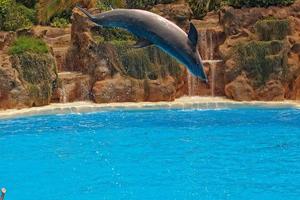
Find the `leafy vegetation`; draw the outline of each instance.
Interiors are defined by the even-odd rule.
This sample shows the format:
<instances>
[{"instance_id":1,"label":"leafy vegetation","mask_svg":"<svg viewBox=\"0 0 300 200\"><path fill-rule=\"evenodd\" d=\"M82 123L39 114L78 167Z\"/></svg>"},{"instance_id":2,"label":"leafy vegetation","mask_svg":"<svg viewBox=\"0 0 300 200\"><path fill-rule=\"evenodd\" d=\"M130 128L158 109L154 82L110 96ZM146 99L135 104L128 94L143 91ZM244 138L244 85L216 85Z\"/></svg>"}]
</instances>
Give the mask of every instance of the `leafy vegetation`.
<instances>
[{"instance_id":1,"label":"leafy vegetation","mask_svg":"<svg viewBox=\"0 0 300 200\"><path fill-rule=\"evenodd\" d=\"M53 57L49 54L40 54L29 52L23 52L25 53L14 55L12 59L19 64L14 65L20 76L22 80L25 80L28 93L31 98L32 106L37 106L49 104L51 96L53 83L57 81L57 75L55 61Z\"/></svg>"},{"instance_id":2,"label":"leafy vegetation","mask_svg":"<svg viewBox=\"0 0 300 200\"><path fill-rule=\"evenodd\" d=\"M290 25L289 20L285 19L286 20L270 19L263 19L265 20L261 20L257 21L254 27L255 27L256 33L258 36L260 40L268 41L273 40L283 40L290 32Z\"/></svg>"},{"instance_id":3,"label":"leafy vegetation","mask_svg":"<svg viewBox=\"0 0 300 200\"><path fill-rule=\"evenodd\" d=\"M97 7L101 10L109 10L111 6L114 8L124 8L122 7L133 8L147 9L157 4L171 3L177 0L88 0L22 0L0 0L0 29L8 31L12 30L13 31L19 28L24 28L36 23L45 24L51 24L58 27L64 26L66 21L69 22L70 20L72 8L77 4L87 8ZM236 7L265 7L273 5L288 5L294 2L296 0L187 0L195 18L200 19L202 18L210 11L219 9L221 5L226 4Z\"/></svg>"},{"instance_id":4,"label":"leafy vegetation","mask_svg":"<svg viewBox=\"0 0 300 200\"><path fill-rule=\"evenodd\" d=\"M103 39L103 41L131 41L135 39L135 37L130 33L129 32L122 29L116 28L106 28L94 27L92 30L94 36L101 36ZM98 38L99 40L99 37Z\"/></svg>"},{"instance_id":5,"label":"leafy vegetation","mask_svg":"<svg viewBox=\"0 0 300 200\"><path fill-rule=\"evenodd\" d=\"M168 76L166 75L171 75L174 77L179 77L181 74L181 70L180 66L177 61L172 58L168 55L156 47L151 46L146 48L140 49L131 49L132 42L122 41L112 41L111 43L114 45L118 53L123 69L126 75L130 76L137 79L145 79L154 80Z\"/></svg>"},{"instance_id":6,"label":"leafy vegetation","mask_svg":"<svg viewBox=\"0 0 300 200\"><path fill-rule=\"evenodd\" d=\"M208 12L210 11L219 9L221 5L221 0L189 0L188 2L191 9L193 13L193 16L198 19L202 19L207 13Z\"/></svg>"},{"instance_id":7,"label":"leafy vegetation","mask_svg":"<svg viewBox=\"0 0 300 200\"><path fill-rule=\"evenodd\" d=\"M17 39L9 49L9 53L13 55L16 55L21 54L27 52L35 53L39 54L48 53L49 50L45 42L40 39L35 38L26 36L22 36L18 38Z\"/></svg>"},{"instance_id":8,"label":"leafy vegetation","mask_svg":"<svg viewBox=\"0 0 300 200\"><path fill-rule=\"evenodd\" d=\"M97 1L95 0L86 1L86 0L39 0L37 4L37 12L38 20L39 22L44 24L48 22L52 17L72 8L77 4L81 5L88 8L95 7Z\"/></svg>"},{"instance_id":9,"label":"leafy vegetation","mask_svg":"<svg viewBox=\"0 0 300 200\"><path fill-rule=\"evenodd\" d=\"M28 8L25 6L16 2L15 0L0 0L0 30L9 31L14 31L21 28L25 28L30 26L34 23L36 22L36 15L35 10Z\"/></svg>"},{"instance_id":10,"label":"leafy vegetation","mask_svg":"<svg viewBox=\"0 0 300 200\"><path fill-rule=\"evenodd\" d=\"M266 7L274 5L275 6L283 6L291 4L296 0L226 0L229 5L239 8L244 7Z\"/></svg>"},{"instance_id":11,"label":"leafy vegetation","mask_svg":"<svg viewBox=\"0 0 300 200\"><path fill-rule=\"evenodd\" d=\"M22 4L27 7L30 8L34 8L37 2L37 0L16 0L18 4L19 3Z\"/></svg>"},{"instance_id":12,"label":"leafy vegetation","mask_svg":"<svg viewBox=\"0 0 300 200\"><path fill-rule=\"evenodd\" d=\"M67 19L63 18L60 18L56 17L52 20L51 25L53 27L64 28L68 26L69 22Z\"/></svg>"},{"instance_id":13,"label":"leafy vegetation","mask_svg":"<svg viewBox=\"0 0 300 200\"><path fill-rule=\"evenodd\" d=\"M137 8L144 9L148 7L150 7L157 4L163 4L175 2L177 0L126 0L127 7L130 8Z\"/></svg>"},{"instance_id":14,"label":"leafy vegetation","mask_svg":"<svg viewBox=\"0 0 300 200\"><path fill-rule=\"evenodd\" d=\"M257 86L264 84L272 73L276 74L280 73L284 73L287 67L287 53L285 50L285 44L283 41L279 41L273 40L275 41L253 41L246 43L238 45L235 50L237 61L240 68L248 73L248 75L254 79Z\"/></svg>"},{"instance_id":15,"label":"leafy vegetation","mask_svg":"<svg viewBox=\"0 0 300 200\"><path fill-rule=\"evenodd\" d=\"M97 3L97 7L101 9L99 10L109 10L112 8L110 7L115 8L122 8L126 7L126 0L99 0Z\"/></svg>"}]
</instances>

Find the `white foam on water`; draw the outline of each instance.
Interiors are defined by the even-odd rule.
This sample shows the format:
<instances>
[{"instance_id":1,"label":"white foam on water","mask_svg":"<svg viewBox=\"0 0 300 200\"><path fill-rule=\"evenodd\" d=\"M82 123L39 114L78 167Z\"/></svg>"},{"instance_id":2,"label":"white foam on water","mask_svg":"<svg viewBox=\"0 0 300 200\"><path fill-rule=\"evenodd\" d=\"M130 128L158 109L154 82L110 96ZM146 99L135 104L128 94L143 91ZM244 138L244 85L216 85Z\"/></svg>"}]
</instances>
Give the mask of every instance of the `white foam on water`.
<instances>
[{"instance_id":1,"label":"white foam on water","mask_svg":"<svg viewBox=\"0 0 300 200\"><path fill-rule=\"evenodd\" d=\"M17 117L21 117L38 115L61 114L76 114L98 112L120 110L140 110L163 109L176 109L189 110L193 109L198 110L215 110L236 108L248 106L277 107L290 107L300 109L300 101L293 101L271 102L262 102L258 101L248 102L240 102L229 100L225 98L221 97L200 97L183 97L176 100L172 102L144 102L112 103L98 104L91 102L84 102L62 103L57 103L42 107L37 107L21 109L12 109L4 110L0 111L0 119L7 119Z\"/></svg>"}]
</instances>

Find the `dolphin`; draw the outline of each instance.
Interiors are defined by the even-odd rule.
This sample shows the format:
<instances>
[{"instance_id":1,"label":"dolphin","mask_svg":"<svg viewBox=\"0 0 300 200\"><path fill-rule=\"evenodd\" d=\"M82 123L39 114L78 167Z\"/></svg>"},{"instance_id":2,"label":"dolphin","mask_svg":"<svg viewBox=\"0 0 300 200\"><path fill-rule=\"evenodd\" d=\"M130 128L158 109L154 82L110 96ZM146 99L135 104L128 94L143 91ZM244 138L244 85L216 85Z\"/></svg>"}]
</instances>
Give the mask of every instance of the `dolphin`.
<instances>
[{"instance_id":1,"label":"dolphin","mask_svg":"<svg viewBox=\"0 0 300 200\"><path fill-rule=\"evenodd\" d=\"M204 70L202 61L197 47L198 41L198 33L194 25L190 22L190 28L188 34L187 34L179 27L174 23L156 14L144 10L134 9L115 9L95 15L93 15L81 7L77 6L91 21L102 27L122 28L134 34L138 39L137 43L132 47L141 48L154 45L173 57L189 69L192 74L202 80L208 83L208 79Z\"/></svg>"}]
</instances>

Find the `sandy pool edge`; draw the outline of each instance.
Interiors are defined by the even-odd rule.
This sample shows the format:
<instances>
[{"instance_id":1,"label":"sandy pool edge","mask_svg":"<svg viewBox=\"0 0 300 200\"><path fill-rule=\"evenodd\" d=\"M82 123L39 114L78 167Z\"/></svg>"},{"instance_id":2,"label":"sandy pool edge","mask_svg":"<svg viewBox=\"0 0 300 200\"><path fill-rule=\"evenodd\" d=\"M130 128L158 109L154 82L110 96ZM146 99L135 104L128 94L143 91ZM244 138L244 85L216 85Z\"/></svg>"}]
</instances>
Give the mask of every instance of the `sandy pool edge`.
<instances>
[{"instance_id":1,"label":"sandy pool edge","mask_svg":"<svg viewBox=\"0 0 300 200\"><path fill-rule=\"evenodd\" d=\"M143 102L113 103L98 104L91 102L87 101L83 101L70 103L54 103L46 106L20 109L16 109L0 110L0 119L6 119L18 117L22 117L38 115L58 114L81 113L115 110L124 109L124 110L145 109L173 108L192 109L217 109L229 107L255 106L276 107L287 107L300 108L300 101L293 101L289 100L277 102L267 102L259 101L243 102L239 102L231 100L221 97L183 97L171 102Z\"/></svg>"}]
</instances>

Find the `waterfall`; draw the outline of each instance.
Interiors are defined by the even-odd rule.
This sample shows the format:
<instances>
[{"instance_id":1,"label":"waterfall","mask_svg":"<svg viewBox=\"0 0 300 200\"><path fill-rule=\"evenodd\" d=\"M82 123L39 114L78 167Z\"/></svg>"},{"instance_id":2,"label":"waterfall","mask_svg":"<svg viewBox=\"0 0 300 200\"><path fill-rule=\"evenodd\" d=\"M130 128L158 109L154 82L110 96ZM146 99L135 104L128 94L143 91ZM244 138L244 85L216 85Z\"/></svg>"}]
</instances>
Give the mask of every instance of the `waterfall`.
<instances>
[{"instance_id":1,"label":"waterfall","mask_svg":"<svg viewBox=\"0 0 300 200\"><path fill-rule=\"evenodd\" d=\"M205 94L206 95L210 95L213 97L215 96L216 80L217 71L219 65L216 65L219 63L224 61L215 59L216 56L214 50L215 50L215 46L214 39L218 40L217 35L214 35L214 31L212 30L204 29L199 32L200 39L199 42L199 50L202 60L202 61L205 66L209 66L210 70L210 72L208 75L210 86L209 90L208 91L206 87L203 82L189 73L187 77L188 81L188 95L191 96L197 96Z\"/></svg>"},{"instance_id":2,"label":"waterfall","mask_svg":"<svg viewBox=\"0 0 300 200\"><path fill-rule=\"evenodd\" d=\"M60 97L61 101L60 99L61 103L67 103L67 96L65 87L63 85L61 92L61 99Z\"/></svg>"},{"instance_id":3,"label":"waterfall","mask_svg":"<svg viewBox=\"0 0 300 200\"><path fill-rule=\"evenodd\" d=\"M199 32L200 39L199 44L199 51L202 59L206 61L205 63L212 63L209 61L213 61L214 56L213 37L213 32L206 29L205 29ZM199 91L200 90L196 88L200 88L202 83L201 82L198 78L194 77L193 75L188 72L188 78L187 76L188 82L188 95L191 96L195 96L200 95Z\"/></svg>"},{"instance_id":4,"label":"waterfall","mask_svg":"<svg viewBox=\"0 0 300 200\"><path fill-rule=\"evenodd\" d=\"M216 67L216 63L212 63L210 64L211 76L211 96L214 97L215 97L215 79Z\"/></svg>"},{"instance_id":5,"label":"waterfall","mask_svg":"<svg viewBox=\"0 0 300 200\"><path fill-rule=\"evenodd\" d=\"M193 88L192 83L193 78L191 73L189 71L188 74L188 96L192 96L193 95L192 86Z\"/></svg>"}]
</instances>

